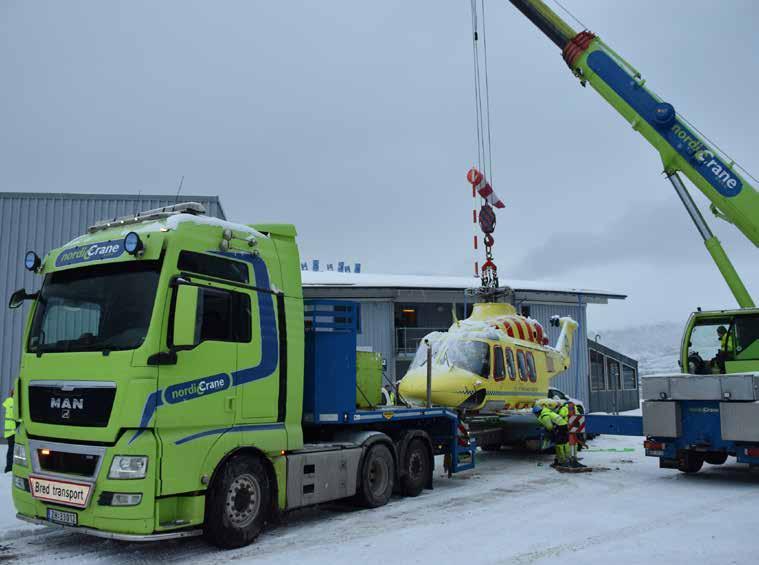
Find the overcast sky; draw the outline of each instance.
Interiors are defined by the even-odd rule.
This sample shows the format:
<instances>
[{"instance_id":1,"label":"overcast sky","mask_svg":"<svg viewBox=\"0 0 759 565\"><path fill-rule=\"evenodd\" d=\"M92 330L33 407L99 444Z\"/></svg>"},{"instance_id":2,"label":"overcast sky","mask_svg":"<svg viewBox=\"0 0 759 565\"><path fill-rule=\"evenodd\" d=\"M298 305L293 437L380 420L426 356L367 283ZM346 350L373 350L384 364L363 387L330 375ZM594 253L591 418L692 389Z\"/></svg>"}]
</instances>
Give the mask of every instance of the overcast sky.
<instances>
[{"instance_id":1,"label":"overcast sky","mask_svg":"<svg viewBox=\"0 0 759 565\"><path fill-rule=\"evenodd\" d=\"M0 190L124 193L174 193L183 174L185 193L219 195L229 218L241 222L282 221L297 224L303 258L361 261L368 272L469 275L473 269L471 199L465 173L476 157L469 1L307 1L139 2L2 0L0 14ZM590 308L591 327L601 329L665 320L683 321L691 309L735 304L668 182L661 175L661 162L651 147L590 88L582 89L562 61L558 49L505 0L486 0L495 189L508 205L498 216L494 253L502 277L559 281L629 294L627 301ZM751 171L759 171L757 85L759 3L750 1L640 0L563 0L565 5L643 73L649 85ZM754 295L759 295L758 251L732 227L707 215Z\"/></svg>"}]
</instances>

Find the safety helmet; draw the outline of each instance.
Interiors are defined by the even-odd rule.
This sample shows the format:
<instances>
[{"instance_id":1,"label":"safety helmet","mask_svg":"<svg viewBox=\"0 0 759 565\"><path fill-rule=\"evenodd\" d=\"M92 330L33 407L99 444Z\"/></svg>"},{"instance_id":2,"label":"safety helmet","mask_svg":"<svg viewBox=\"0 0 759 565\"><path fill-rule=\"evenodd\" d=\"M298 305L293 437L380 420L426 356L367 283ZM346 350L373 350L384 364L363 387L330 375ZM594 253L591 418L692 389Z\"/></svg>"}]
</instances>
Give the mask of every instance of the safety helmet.
<instances>
[{"instance_id":1,"label":"safety helmet","mask_svg":"<svg viewBox=\"0 0 759 565\"><path fill-rule=\"evenodd\" d=\"M533 406L532 411L533 413L537 415L541 413L542 409L543 408L539 405L537 404Z\"/></svg>"}]
</instances>

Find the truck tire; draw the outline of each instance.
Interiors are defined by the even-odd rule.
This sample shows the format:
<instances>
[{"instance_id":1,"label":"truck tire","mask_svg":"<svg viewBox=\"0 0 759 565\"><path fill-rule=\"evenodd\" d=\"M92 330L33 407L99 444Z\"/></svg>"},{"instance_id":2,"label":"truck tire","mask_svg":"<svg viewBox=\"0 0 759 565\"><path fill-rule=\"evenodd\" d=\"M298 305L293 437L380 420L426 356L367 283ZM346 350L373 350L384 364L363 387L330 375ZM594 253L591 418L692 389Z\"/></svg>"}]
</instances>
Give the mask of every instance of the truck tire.
<instances>
[{"instance_id":1,"label":"truck tire","mask_svg":"<svg viewBox=\"0 0 759 565\"><path fill-rule=\"evenodd\" d=\"M392 494L395 482L394 461L390 450L385 444L376 444L369 448L364 458L360 473L360 482L357 493L356 500L360 505L369 508L373 508L385 505L389 500Z\"/></svg>"},{"instance_id":2,"label":"truck tire","mask_svg":"<svg viewBox=\"0 0 759 565\"><path fill-rule=\"evenodd\" d=\"M249 456L239 456L231 459L224 464L207 493L204 532L206 537L212 544L225 549L241 547L252 543L262 530L268 516L271 505L271 489L269 476L260 459Z\"/></svg>"},{"instance_id":3,"label":"truck tire","mask_svg":"<svg viewBox=\"0 0 759 565\"><path fill-rule=\"evenodd\" d=\"M678 455L678 470L688 474L697 473L702 468L704 461L703 455L690 451L683 450Z\"/></svg>"},{"instance_id":4,"label":"truck tire","mask_svg":"<svg viewBox=\"0 0 759 565\"><path fill-rule=\"evenodd\" d=\"M415 497L421 493L426 485L430 476L431 464L427 445L420 439L414 439L409 444L405 452L402 469L401 486L401 493L405 496Z\"/></svg>"},{"instance_id":5,"label":"truck tire","mask_svg":"<svg viewBox=\"0 0 759 565\"><path fill-rule=\"evenodd\" d=\"M707 452L704 458L706 462L712 465L720 465L724 464L727 460L728 456L726 452Z\"/></svg>"}]
</instances>

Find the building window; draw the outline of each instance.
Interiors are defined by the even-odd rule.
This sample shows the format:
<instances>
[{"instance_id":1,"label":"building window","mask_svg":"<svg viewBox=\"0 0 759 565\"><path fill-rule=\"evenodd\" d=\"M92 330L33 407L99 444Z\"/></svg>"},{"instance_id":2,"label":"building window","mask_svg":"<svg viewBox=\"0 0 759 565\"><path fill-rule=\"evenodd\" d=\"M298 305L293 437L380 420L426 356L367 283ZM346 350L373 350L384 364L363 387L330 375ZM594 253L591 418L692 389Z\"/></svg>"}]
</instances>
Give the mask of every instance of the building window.
<instances>
[{"instance_id":1,"label":"building window","mask_svg":"<svg viewBox=\"0 0 759 565\"><path fill-rule=\"evenodd\" d=\"M524 352L518 349L517 354L517 361L519 369L520 380L524 381L528 381L528 375L526 365Z\"/></svg>"},{"instance_id":2,"label":"building window","mask_svg":"<svg viewBox=\"0 0 759 565\"><path fill-rule=\"evenodd\" d=\"M620 371L620 363L617 361L607 357L607 366L608 382L608 386L610 390L621 390Z\"/></svg>"},{"instance_id":3,"label":"building window","mask_svg":"<svg viewBox=\"0 0 759 565\"><path fill-rule=\"evenodd\" d=\"M622 365L623 375L623 381L624 389L637 389L637 378L636 369L626 365Z\"/></svg>"},{"instance_id":4,"label":"building window","mask_svg":"<svg viewBox=\"0 0 759 565\"><path fill-rule=\"evenodd\" d=\"M221 257L206 254L187 251L182 251L179 256L177 268L182 271L187 271L200 274L245 284L249 282L248 268L246 263L231 260Z\"/></svg>"},{"instance_id":5,"label":"building window","mask_svg":"<svg viewBox=\"0 0 759 565\"><path fill-rule=\"evenodd\" d=\"M512 349L506 348L505 350L507 366L509 377L512 381L516 380L516 371L515 366L514 355Z\"/></svg>"},{"instance_id":6,"label":"building window","mask_svg":"<svg viewBox=\"0 0 759 565\"><path fill-rule=\"evenodd\" d=\"M400 312L399 321L398 325L402 327L417 327L417 308L410 306L401 306Z\"/></svg>"},{"instance_id":7,"label":"building window","mask_svg":"<svg viewBox=\"0 0 759 565\"><path fill-rule=\"evenodd\" d=\"M505 376L505 370L503 352L501 346L494 346L493 351L494 381L500 381L504 380Z\"/></svg>"},{"instance_id":8,"label":"building window","mask_svg":"<svg viewBox=\"0 0 759 565\"><path fill-rule=\"evenodd\" d=\"M358 334L362 334L361 321L361 303L356 303L352 305L334 305L333 309L334 313L341 312L348 313L348 316L338 316L335 314L334 321L335 323L340 324L352 325L353 321L350 315L352 313L355 317L356 330Z\"/></svg>"},{"instance_id":9,"label":"building window","mask_svg":"<svg viewBox=\"0 0 759 565\"><path fill-rule=\"evenodd\" d=\"M604 366L604 356L597 351L591 350L590 355L591 390L596 391L601 391L606 390Z\"/></svg>"}]
</instances>

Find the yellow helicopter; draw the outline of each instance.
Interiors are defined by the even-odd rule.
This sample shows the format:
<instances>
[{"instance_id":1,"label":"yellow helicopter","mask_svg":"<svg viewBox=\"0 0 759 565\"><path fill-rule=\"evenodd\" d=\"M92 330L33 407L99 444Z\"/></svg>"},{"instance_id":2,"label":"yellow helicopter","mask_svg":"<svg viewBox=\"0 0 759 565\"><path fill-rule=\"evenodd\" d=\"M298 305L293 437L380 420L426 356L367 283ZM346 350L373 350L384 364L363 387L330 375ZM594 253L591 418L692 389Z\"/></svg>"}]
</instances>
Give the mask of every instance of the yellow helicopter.
<instances>
[{"instance_id":1,"label":"yellow helicopter","mask_svg":"<svg viewBox=\"0 0 759 565\"><path fill-rule=\"evenodd\" d=\"M551 379L569 368L571 361L570 352L577 323L569 317L553 317L551 324L561 328L556 345L551 348L542 326L535 320L517 314L513 306L503 303L476 303L469 318L454 322L447 332L432 332L422 340L411 365L399 384L399 393L405 401L415 405L423 404L427 399L428 347L432 352L430 397L433 404L470 412L489 413L530 408L537 399L546 397Z\"/></svg>"}]
</instances>

